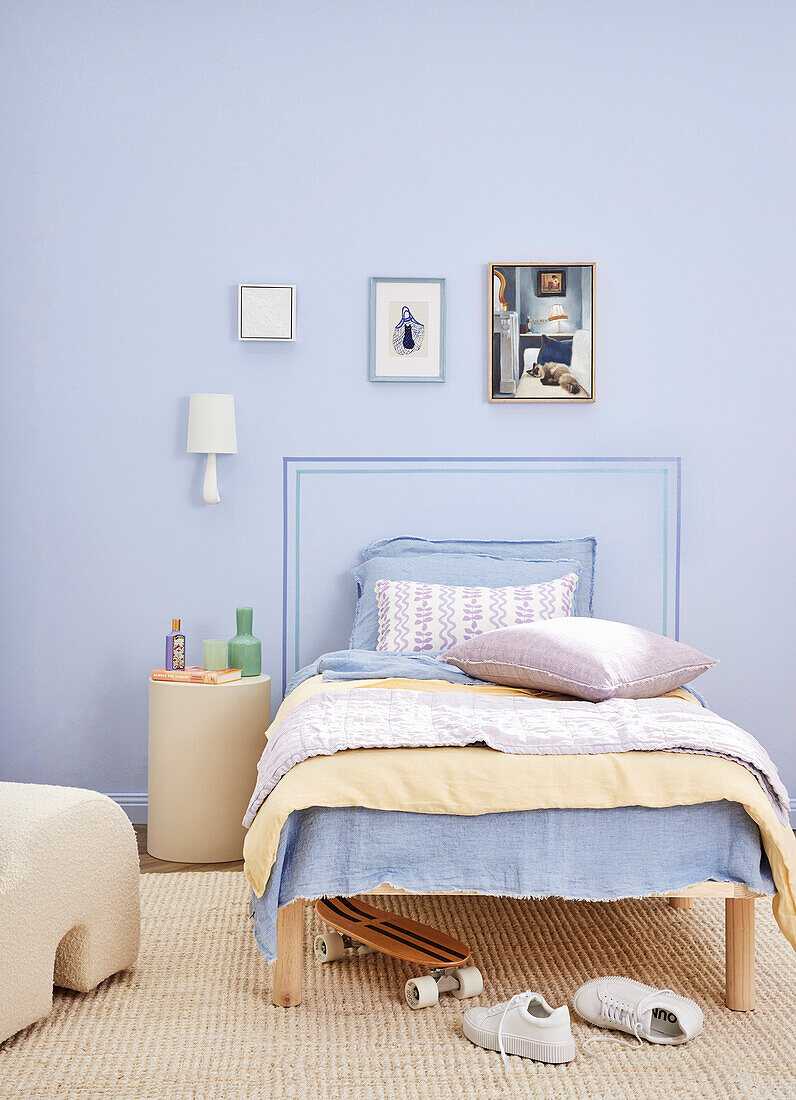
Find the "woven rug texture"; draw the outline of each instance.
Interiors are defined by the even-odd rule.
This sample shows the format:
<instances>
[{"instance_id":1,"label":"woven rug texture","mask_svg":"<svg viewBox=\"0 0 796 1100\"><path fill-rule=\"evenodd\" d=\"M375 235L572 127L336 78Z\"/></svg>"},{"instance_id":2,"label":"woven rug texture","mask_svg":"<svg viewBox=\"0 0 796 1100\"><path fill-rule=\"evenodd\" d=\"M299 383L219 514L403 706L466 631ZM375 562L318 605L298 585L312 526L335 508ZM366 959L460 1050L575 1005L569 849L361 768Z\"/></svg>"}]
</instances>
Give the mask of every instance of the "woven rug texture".
<instances>
[{"instance_id":1,"label":"woven rug texture","mask_svg":"<svg viewBox=\"0 0 796 1100\"><path fill-rule=\"evenodd\" d=\"M301 1007L281 1010L270 1005L272 970L255 948L243 876L233 871L143 875L143 923L140 961L134 971L113 977L87 995L56 989L52 1015L0 1046L0 1098L199 1098L209 1100L304 1098L386 1100L528 1096L573 1100L596 1098L689 1097L796 1098L796 956L774 924L768 899L757 901L757 1010L736 1014L723 1007L723 902L698 899L692 911L675 911L661 900L584 903L483 898L387 897L375 902L436 926L469 943L486 979L483 995L465 1003L443 994L438 1007L414 1012L403 1003L403 982L419 970L377 954L322 966L312 956L312 936L323 927L311 909L305 911L306 990ZM704 1034L680 1047L600 1045L598 1057L580 1052L574 1062L557 1067L513 1057L505 1080L499 1055L476 1047L461 1035L461 1017L468 1004L491 1004L529 988L540 991L555 1006L568 1001L585 979L615 972L694 997L705 1013ZM604 1032L580 1021L572 1014L576 1042Z\"/></svg>"}]
</instances>

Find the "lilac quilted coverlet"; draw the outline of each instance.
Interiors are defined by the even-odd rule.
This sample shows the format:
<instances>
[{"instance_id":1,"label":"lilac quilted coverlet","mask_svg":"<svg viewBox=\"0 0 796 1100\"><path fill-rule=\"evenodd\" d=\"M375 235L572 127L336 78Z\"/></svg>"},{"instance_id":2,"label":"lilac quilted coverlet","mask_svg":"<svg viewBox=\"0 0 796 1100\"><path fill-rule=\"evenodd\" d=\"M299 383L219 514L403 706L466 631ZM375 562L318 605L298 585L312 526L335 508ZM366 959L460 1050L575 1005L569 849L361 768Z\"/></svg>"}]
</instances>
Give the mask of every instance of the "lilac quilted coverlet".
<instances>
[{"instance_id":1,"label":"lilac quilted coverlet","mask_svg":"<svg viewBox=\"0 0 796 1100\"><path fill-rule=\"evenodd\" d=\"M707 709L675 696L640 700L614 699L598 703L576 700L450 692L425 692L401 689L351 687L322 691L299 705L272 730L258 766L258 780L243 823L248 828L265 798L292 766L314 756L330 755L345 749L460 746L482 744L509 754L585 754L664 750L717 756L739 763L755 774L782 822L788 821L788 795L766 750L751 735Z\"/></svg>"}]
</instances>

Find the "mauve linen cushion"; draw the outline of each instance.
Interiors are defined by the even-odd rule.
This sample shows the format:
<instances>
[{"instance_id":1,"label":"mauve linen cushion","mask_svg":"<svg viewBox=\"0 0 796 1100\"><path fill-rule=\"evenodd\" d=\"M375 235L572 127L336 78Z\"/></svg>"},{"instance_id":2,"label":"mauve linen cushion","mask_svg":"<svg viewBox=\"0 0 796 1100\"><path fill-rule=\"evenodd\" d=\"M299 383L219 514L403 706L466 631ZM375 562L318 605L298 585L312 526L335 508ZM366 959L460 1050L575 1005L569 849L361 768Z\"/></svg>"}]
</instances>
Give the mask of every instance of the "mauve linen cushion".
<instances>
[{"instance_id":1,"label":"mauve linen cushion","mask_svg":"<svg viewBox=\"0 0 796 1100\"><path fill-rule=\"evenodd\" d=\"M485 633L456 646L439 658L484 681L516 687L548 690L594 702L615 698L653 698L689 682L718 662L689 646L644 629L612 621L589 618L563 618L505 628Z\"/></svg>"}]
</instances>

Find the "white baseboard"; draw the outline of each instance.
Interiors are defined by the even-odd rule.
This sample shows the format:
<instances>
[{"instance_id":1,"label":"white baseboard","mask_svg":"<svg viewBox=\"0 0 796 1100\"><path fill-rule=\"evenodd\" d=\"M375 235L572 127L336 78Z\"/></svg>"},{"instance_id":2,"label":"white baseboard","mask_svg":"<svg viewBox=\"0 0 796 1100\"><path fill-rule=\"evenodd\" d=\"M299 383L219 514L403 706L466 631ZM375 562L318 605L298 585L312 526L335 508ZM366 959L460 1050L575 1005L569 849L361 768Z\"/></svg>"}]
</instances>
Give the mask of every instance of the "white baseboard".
<instances>
[{"instance_id":1,"label":"white baseboard","mask_svg":"<svg viewBox=\"0 0 796 1100\"><path fill-rule=\"evenodd\" d=\"M133 793L108 793L108 796L119 804L134 824L146 824L147 820L148 798L147 792L135 792ZM790 824L796 830L796 798L790 800Z\"/></svg>"},{"instance_id":2,"label":"white baseboard","mask_svg":"<svg viewBox=\"0 0 796 1100\"><path fill-rule=\"evenodd\" d=\"M107 796L119 804L133 824L147 824L148 793L145 791L124 793L114 792L106 792Z\"/></svg>"}]
</instances>

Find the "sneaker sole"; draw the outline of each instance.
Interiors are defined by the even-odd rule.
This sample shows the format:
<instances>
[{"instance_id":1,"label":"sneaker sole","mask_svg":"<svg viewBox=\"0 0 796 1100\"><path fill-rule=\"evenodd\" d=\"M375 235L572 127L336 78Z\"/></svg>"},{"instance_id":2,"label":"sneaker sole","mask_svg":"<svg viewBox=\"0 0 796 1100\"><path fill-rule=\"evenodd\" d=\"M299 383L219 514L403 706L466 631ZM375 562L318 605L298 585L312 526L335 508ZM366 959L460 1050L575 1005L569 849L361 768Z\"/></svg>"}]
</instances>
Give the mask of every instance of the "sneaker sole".
<instances>
[{"instance_id":1,"label":"sneaker sole","mask_svg":"<svg viewBox=\"0 0 796 1100\"><path fill-rule=\"evenodd\" d=\"M569 1062L575 1058L576 1051L574 1038L564 1043L548 1043L509 1035L504 1038L504 1049L507 1054L517 1055L546 1063L559 1064ZM473 1024L465 1017L463 1021L463 1031L466 1037L475 1044L490 1050L499 1051L497 1035Z\"/></svg>"}]
</instances>

